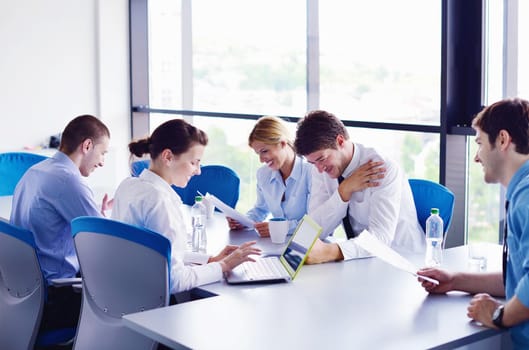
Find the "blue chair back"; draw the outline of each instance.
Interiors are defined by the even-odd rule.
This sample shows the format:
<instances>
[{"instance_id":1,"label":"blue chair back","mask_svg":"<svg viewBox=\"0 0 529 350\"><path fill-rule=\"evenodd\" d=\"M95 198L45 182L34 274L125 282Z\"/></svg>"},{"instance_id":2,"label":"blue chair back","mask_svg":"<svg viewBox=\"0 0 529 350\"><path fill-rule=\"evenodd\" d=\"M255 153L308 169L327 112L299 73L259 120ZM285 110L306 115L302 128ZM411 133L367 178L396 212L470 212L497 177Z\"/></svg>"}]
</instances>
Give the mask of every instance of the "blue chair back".
<instances>
[{"instance_id":1,"label":"blue chair back","mask_svg":"<svg viewBox=\"0 0 529 350\"><path fill-rule=\"evenodd\" d=\"M48 158L48 157L36 154L23 152L9 152L7 153L0 153L0 196L9 196L13 195L16 186L22 176L30 167L39 162Z\"/></svg>"},{"instance_id":2,"label":"blue chair back","mask_svg":"<svg viewBox=\"0 0 529 350\"><path fill-rule=\"evenodd\" d=\"M136 177L138 177L141 173L143 170L148 168L150 164L150 160L139 160L131 163L131 176Z\"/></svg>"},{"instance_id":3,"label":"blue chair back","mask_svg":"<svg viewBox=\"0 0 529 350\"><path fill-rule=\"evenodd\" d=\"M74 345L74 350L91 349L128 349L133 350L156 349L156 342L126 327L123 322L122 315L167 306L169 302L170 281L169 277L171 246L168 239L152 231L110 219L93 217L79 217L71 221L72 232L83 279L83 305Z\"/></svg>"},{"instance_id":4,"label":"blue chair back","mask_svg":"<svg viewBox=\"0 0 529 350\"><path fill-rule=\"evenodd\" d=\"M222 165L205 165L201 167L201 174L192 177L185 188L174 186L171 187L178 193L184 204L193 205L195 201L195 197L199 192L205 195L208 192L214 195L229 206L235 208L239 198L240 190L240 179L236 173L231 169ZM131 175L137 177L144 169L149 168L150 160L141 160L131 163Z\"/></svg>"},{"instance_id":5,"label":"blue chair back","mask_svg":"<svg viewBox=\"0 0 529 350\"><path fill-rule=\"evenodd\" d=\"M426 231L426 221L430 214L431 208L439 208L440 215L444 223L444 233L446 233L450 226L454 205L454 194L446 187L438 183L429 180L421 179L409 179L409 183L413 194L418 220L425 233Z\"/></svg>"},{"instance_id":6,"label":"blue chair back","mask_svg":"<svg viewBox=\"0 0 529 350\"><path fill-rule=\"evenodd\" d=\"M39 329L44 307L46 295L46 284L43 277L36 252L34 239L31 232L12 225L0 219L0 342L2 349L21 350L32 349L36 345L41 347L62 343L72 339L75 333L74 328L52 330L39 333Z\"/></svg>"},{"instance_id":7,"label":"blue chair back","mask_svg":"<svg viewBox=\"0 0 529 350\"><path fill-rule=\"evenodd\" d=\"M236 173L231 169L222 165L205 165L201 167L201 174L192 177L185 188L173 187L182 199L183 203L189 205L193 205L198 191L204 195L208 192L214 195L230 207L235 208L239 198L240 188L240 179Z\"/></svg>"}]
</instances>

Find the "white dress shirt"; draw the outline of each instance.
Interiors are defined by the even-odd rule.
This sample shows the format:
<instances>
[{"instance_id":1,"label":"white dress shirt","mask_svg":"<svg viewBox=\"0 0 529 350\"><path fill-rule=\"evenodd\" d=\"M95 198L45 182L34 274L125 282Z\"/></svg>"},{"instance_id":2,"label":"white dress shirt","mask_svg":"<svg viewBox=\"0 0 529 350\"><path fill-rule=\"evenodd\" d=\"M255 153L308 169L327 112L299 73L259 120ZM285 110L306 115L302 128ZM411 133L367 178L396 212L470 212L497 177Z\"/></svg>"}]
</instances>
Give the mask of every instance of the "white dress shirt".
<instances>
[{"instance_id":1,"label":"white dress shirt","mask_svg":"<svg viewBox=\"0 0 529 350\"><path fill-rule=\"evenodd\" d=\"M218 281L222 278L222 271L221 266L218 262L207 263L209 257L203 254L193 253L186 251L187 233L188 226L186 222L189 216L184 214L182 201L178 195L165 180L146 168L139 176L125 179L116 190L112 212L112 218L124 222L149 229L159 233L168 238L171 243L171 293L188 290L198 286ZM191 265L191 263L198 264L204 265Z\"/></svg>"},{"instance_id":2,"label":"white dress shirt","mask_svg":"<svg viewBox=\"0 0 529 350\"><path fill-rule=\"evenodd\" d=\"M326 173L319 173L316 167L313 167L313 171L311 195L309 203L309 215L324 228L320 237L324 239L329 236L342 221L347 211L352 226L353 232L358 233L366 229L384 243L400 251L421 252L425 250L425 237L416 215L416 211L412 194L407 178L401 168L391 160L384 158L372 148L367 148L360 144L354 144L353 158L342 175L346 178L352 174L354 170L370 160L377 161L384 161L385 177L381 179L378 187L373 187L353 193L349 201L343 202L338 192L338 181L329 177ZM356 245L353 239L338 243L345 260L369 256L370 254Z\"/></svg>"}]
</instances>

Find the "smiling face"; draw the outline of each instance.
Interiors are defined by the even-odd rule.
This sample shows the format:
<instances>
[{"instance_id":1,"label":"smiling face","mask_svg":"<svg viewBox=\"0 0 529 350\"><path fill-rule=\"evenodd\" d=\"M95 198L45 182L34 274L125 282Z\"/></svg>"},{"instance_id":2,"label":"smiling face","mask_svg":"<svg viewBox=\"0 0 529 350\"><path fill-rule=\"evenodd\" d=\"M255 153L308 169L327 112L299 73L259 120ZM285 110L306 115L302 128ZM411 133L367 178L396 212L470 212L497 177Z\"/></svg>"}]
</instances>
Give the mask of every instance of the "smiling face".
<instances>
[{"instance_id":1,"label":"smiling face","mask_svg":"<svg viewBox=\"0 0 529 350\"><path fill-rule=\"evenodd\" d=\"M351 157L348 157L346 142L345 138L341 135L339 135L336 140L336 148L327 148L315 151L305 156L307 161L315 166L320 173L325 172L331 178L337 178L342 175L349 162Z\"/></svg>"},{"instance_id":2,"label":"smiling face","mask_svg":"<svg viewBox=\"0 0 529 350\"><path fill-rule=\"evenodd\" d=\"M259 157L260 162L265 164L269 167L274 170L278 170L283 167L287 159L288 155L286 151L288 146L284 140L276 144L267 144L263 142L259 141L255 141L251 143L251 147Z\"/></svg>"},{"instance_id":3,"label":"smiling face","mask_svg":"<svg viewBox=\"0 0 529 350\"><path fill-rule=\"evenodd\" d=\"M171 153L169 161L167 163L169 168L168 171L169 182L179 187L185 187L193 175L200 175L200 162L206 146L196 143L195 143L185 152L179 155L175 155Z\"/></svg>"},{"instance_id":4,"label":"smiling face","mask_svg":"<svg viewBox=\"0 0 529 350\"><path fill-rule=\"evenodd\" d=\"M83 156L80 162L79 169L82 176L87 177L98 167L102 167L104 164L105 156L108 152L109 142L109 137L105 136L101 136L95 143L92 139L87 139L83 142L82 146Z\"/></svg>"},{"instance_id":5,"label":"smiling face","mask_svg":"<svg viewBox=\"0 0 529 350\"><path fill-rule=\"evenodd\" d=\"M482 166L484 174L484 181L487 183L498 183L502 177L503 161L503 157L501 157L501 152L500 147L489 142L488 134L475 126L476 134L475 142L477 143L478 147L476 154L474 158L475 162L480 163Z\"/></svg>"},{"instance_id":6,"label":"smiling face","mask_svg":"<svg viewBox=\"0 0 529 350\"><path fill-rule=\"evenodd\" d=\"M325 172L331 178L338 178L343 172L345 168L342 163L341 159L341 155L339 151L335 149L324 149L316 151L305 156L308 162L314 165L320 173Z\"/></svg>"}]
</instances>

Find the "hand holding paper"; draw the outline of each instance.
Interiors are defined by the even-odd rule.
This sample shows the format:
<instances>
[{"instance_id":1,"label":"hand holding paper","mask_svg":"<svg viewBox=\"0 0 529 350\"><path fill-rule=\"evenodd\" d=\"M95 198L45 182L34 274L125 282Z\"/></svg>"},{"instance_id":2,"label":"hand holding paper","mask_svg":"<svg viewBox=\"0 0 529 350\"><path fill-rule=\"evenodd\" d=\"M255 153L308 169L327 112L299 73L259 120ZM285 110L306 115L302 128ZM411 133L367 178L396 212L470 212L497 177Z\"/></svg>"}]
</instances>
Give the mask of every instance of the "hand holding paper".
<instances>
[{"instance_id":1,"label":"hand holding paper","mask_svg":"<svg viewBox=\"0 0 529 350\"><path fill-rule=\"evenodd\" d=\"M428 281L438 285L438 281L425 276L416 275L417 267L408 260L386 245L381 242L374 236L366 230L364 229L354 241L362 248L386 262L417 277Z\"/></svg>"},{"instance_id":2,"label":"hand holding paper","mask_svg":"<svg viewBox=\"0 0 529 350\"><path fill-rule=\"evenodd\" d=\"M233 218L246 227L250 228L254 227L255 222L227 205L215 196L209 193L206 193L205 197L209 200L221 211L226 214L226 216Z\"/></svg>"}]
</instances>

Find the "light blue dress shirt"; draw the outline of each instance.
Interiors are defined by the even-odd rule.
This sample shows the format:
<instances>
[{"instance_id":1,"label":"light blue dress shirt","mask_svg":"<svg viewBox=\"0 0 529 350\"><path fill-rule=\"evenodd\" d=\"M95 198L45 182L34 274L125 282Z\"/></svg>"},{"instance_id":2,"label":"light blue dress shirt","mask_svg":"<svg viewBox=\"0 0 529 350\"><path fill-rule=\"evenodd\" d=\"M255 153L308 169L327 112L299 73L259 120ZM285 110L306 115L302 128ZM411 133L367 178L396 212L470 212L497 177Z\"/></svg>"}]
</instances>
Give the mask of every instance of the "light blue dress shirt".
<instances>
[{"instance_id":1,"label":"light blue dress shirt","mask_svg":"<svg viewBox=\"0 0 529 350\"><path fill-rule=\"evenodd\" d=\"M67 155L58 151L54 156L33 166L26 172L17 185L14 194L10 222L13 224L33 232L37 249L37 253L45 279L49 282L50 279L74 277L79 270L79 265L74 247L70 223L72 219L81 216L102 216L94 200L93 193L82 176L78 168Z\"/></svg>"},{"instance_id":2,"label":"light blue dress shirt","mask_svg":"<svg viewBox=\"0 0 529 350\"><path fill-rule=\"evenodd\" d=\"M507 188L506 198L509 202L509 206L507 218L508 224L508 234L507 239L509 252L506 275L506 297L508 301L515 295L525 307L529 308L529 196L529 161L526 161L518 170L512 178ZM510 329L513 344L516 349L529 349L529 322L526 321Z\"/></svg>"},{"instance_id":3,"label":"light blue dress shirt","mask_svg":"<svg viewBox=\"0 0 529 350\"><path fill-rule=\"evenodd\" d=\"M253 208L247 212L247 216L253 220L258 222L262 222L271 214L272 217L281 217L286 218L289 222L289 235L293 232L299 221L307 212L307 204L310 196L311 176L311 169L312 165L305 161L302 157L296 156L292 172L285 182L283 180L279 171L270 169L266 164L257 170L257 197L256 202Z\"/></svg>"}]
</instances>

